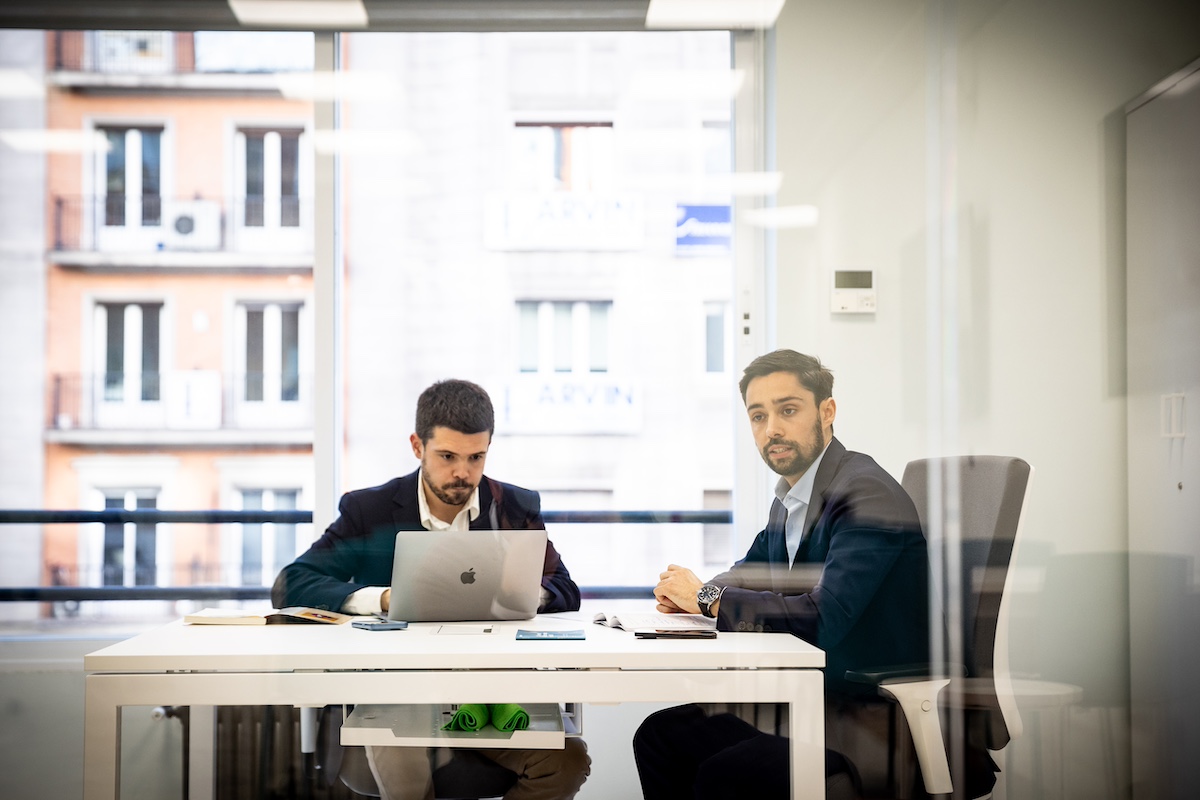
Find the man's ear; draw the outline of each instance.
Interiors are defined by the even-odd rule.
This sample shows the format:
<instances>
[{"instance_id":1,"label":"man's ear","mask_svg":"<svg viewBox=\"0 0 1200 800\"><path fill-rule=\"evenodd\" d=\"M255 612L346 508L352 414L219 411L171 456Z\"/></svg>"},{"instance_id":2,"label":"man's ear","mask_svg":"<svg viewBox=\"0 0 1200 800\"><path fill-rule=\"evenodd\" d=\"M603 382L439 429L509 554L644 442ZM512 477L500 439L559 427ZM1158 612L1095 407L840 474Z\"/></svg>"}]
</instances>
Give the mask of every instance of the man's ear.
<instances>
[{"instance_id":1,"label":"man's ear","mask_svg":"<svg viewBox=\"0 0 1200 800\"><path fill-rule=\"evenodd\" d=\"M423 444L419 436L415 433L410 435L410 441L413 451L414 456L420 461L423 457Z\"/></svg>"},{"instance_id":2,"label":"man's ear","mask_svg":"<svg viewBox=\"0 0 1200 800\"><path fill-rule=\"evenodd\" d=\"M829 428L833 425L836 415L836 403L833 397L829 397L824 400L821 405L819 410L822 427Z\"/></svg>"}]
</instances>

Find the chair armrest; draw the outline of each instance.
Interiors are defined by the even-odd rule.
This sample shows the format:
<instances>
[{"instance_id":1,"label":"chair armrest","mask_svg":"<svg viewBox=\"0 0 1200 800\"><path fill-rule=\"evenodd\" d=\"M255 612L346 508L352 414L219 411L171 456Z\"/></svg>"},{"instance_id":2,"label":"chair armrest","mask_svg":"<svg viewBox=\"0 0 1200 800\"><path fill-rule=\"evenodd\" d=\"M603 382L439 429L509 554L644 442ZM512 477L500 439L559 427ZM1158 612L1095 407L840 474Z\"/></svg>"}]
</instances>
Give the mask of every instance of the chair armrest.
<instances>
[{"instance_id":1,"label":"chair armrest","mask_svg":"<svg viewBox=\"0 0 1200 800\"><path fill-rule=\"evenodd\" d=\"M882 668L847 671L845 677L848 682L875 688L879 694L893 698L900 706L911 735L926 790L931 795L949 794L953 790L946 745L943 737L938 699L941 692L953 678L965 677L965 665L942 663L916 663Z\"/></svg>"},{"instance_id":2,"label":"chair armrest","mask_svg":"<svg viewBox=\"0 0 1200 800\"><path fill-rule=\"evenodd\" d=\"M879 688L886 683L919 680L930 680L942 678L966 678L967 671L965 665L944 663L915 663L902 665L846 671L844 678L851 683Z\"/></svg>"}]
</instances>

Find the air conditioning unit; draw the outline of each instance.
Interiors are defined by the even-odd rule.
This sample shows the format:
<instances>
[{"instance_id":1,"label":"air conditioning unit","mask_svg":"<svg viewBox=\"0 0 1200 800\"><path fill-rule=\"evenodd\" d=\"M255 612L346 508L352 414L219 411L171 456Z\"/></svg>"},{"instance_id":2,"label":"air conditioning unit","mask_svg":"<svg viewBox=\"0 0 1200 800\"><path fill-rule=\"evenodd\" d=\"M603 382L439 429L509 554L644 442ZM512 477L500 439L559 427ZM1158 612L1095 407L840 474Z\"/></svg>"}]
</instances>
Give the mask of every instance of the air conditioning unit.
<instances>
[{"instance_id":1,"label":"air conditioning unit","mask_svg":"<svg viewBox=\"0 0 1200 800\"><path fill-rule=\"evenodd\" d=\"M221 245L221 209L219 203L209 200L191 200L189 201L176 201L165 204L163 221L164 233L164 247L176 250L210 250L219 249Z\"/></svg>"}]
</instances>

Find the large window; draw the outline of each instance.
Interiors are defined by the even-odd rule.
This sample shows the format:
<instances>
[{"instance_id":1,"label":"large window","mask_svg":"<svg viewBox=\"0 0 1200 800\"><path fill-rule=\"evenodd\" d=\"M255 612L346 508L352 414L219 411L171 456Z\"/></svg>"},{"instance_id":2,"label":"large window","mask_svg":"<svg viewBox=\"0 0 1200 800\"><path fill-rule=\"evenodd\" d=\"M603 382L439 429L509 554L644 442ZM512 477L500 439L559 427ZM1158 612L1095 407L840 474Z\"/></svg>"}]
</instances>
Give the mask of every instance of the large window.
<instances>
[{"instance_id":1,"label":"large window","mask_svg":"<svg viewBox=\"0 0 1200 800\"><path fill-rule=\"evenodd\" d=\"M297 301L242 301L235 308L234 376L232 404L239 428L263 428L291 427L311 424L311 402L308 385L310 359L308 322L304 303Z\"/></svg>"},{"instance_id":2,"label":"large window","mask_svg":"<svg viewBox=\"0 0 1200 800\"><path fill-rule=\"evenodd\" d=\"M161 152L163 132L161 128L140 128L100 127L108 152L102 163L102 175L104 222L105 226L158 226L161 221Z\"/></svg>"},{"instance_id":3,"label":"large window","mask_svg":"<svg viewBox=\"0 0 1200 800\"><path fill-rule=\"evenodd\" d=\"M170 177L164 173L164 151L166 144L166 127L161 124L99 124L94 127L98 147L95 152L90 183L92 194L81 203L72 203L67 210L71 218L59 220L58 225L75 237L76 226L81 226L83 232L81 242L94 244L97 249L111 251L151 247L162 240L165 183ZM78 222L72 217L76 214L82 215Z\"/></svg>"},{"instance_id":4,"label":"large window","mask_svg":"<svg viewBox=\"0 0 1200 800\"><path fill-rule=\"evenodd\" d=\"M107 586L139 586L154 585L158 584L157 563L157 536L156 525L152 523L109 523L104 526L101 574L101 584ZM106 491L104 501L106 510L154 510L157 505L155 491L143 489L118 492Z\"/></svg>"},{"instance_id":5,"label":"large window","mask_svg":"<svg viewBox=\"0 0 1200 800\"><path fill-rule=\"evenodd\" d=\"M295 403L299 397L300 304L246 303L239 308L244 336L243 360L244 376L240 399L248 403Z\"/></svg>"},{"instance_id":6,"label":"large window","mask_svg":"<svg viewBox=\"0 0 1200 800\"><path fill-rule=\"evenodd\" d=\"M705 348L704 359L706 371L710 373L726 373L729 369L730 350L729 346L730 330L728 308L728 302L710 302L705 304L704 334Z\"/></svg>"},{"instance_id":7,"label":"large window","mask_svg":"<svg viewBox=\"0 0 1200 800\"><path fill-rule=\"evenodd\" d=\"M300 129L281 129L243 128L238 131L238 146L244 155L239 163L244 201L242 223L249 228L275 227L294 228L300 225Z\"/></svg>"},{"instance_id":8,"label":"large window","mask_svg":"<svg viewBox=\"0 0 1200 800\"><path fill-rule=\"evenodd\" d=\"M520 328L518 350L519 371L524 372L585 372L600 373L608 371L610 342L609 326L611 303L587 301L522 301L517 304Z\"/></svg>"},{"instance_id":9,"label":"large window","mask_svg":"<svg viewBox=\"0 0 1200 800\"><path fill-rule=\"evenodd\" d=\"M98 333L98 351L101 355L97 362L101 372L102 397L105 404L132 405L159 401L161 397L161 369L160 356L162 303L115 303L103 302L96 305L96 329Z\"/></svg>"},{"instance_id":10,"label":"large window","mask_svg":"<svg viewBox=\"0 0 1200 800\"><path fill-rule=\"evenodd\" d=\"M293 523L243 523L239 526L241 535L239 583L251 586L270 585L283 567L292 561L297 554L297 526ZM295 510L300 492L296 489L241 489L242 510Z\"/></svg>"},{"instance_id":11,"label":"large window","mask_svg":"<svg viewBox=\"0 0 1200 800\"><path fill-rule=\"evenodd\" d=\"M588 191L611 187L613 181L615 136L611 122L583 124L569 123L517 122L512 135L512 149L509 167L511 184L516 188L540 190Z\"/></svg>"},{"instance_id":12,"label":"large window","mask_svg":"<svg viewBox=\"0 0 1200 800\"><path fill-rule=\"evenodd\" d=\"M549 509L701 509L704 486L732 492L729 430L731 387L706 375L706 363L724 367L730 357L730 313L699 317L700 309L722 309L734 300L735 266L729 233L733 178L731 35L720 32L635 33L351 34L344 49L347 74L394 75L403 88L386 97L354 97L345 104L346 250L344 330L345 436L341 490L373 485L417 466L405 454L417 395L431 382L452 376L477 381L489 391L497 410L496 433L489 455L488 475L541 491ZM566 562L583 583L648 585L665 564L668 551L703 561L703 525L587 524L550 531ZM679 208L724 209L723 247L699 248L678 225ZM669 470L649 454L674 453Z\"/></svg>"}]
</instances>

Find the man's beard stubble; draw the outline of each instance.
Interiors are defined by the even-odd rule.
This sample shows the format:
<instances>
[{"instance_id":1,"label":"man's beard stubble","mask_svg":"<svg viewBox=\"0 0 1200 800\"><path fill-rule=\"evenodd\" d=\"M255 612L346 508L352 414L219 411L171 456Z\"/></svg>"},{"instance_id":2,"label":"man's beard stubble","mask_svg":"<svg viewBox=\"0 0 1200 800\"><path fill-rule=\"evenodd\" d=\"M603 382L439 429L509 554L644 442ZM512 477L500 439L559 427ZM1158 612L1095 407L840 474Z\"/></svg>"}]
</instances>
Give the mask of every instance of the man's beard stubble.
<instances>
[{"instance_id":1,"label":"man's beard stubble","mask_svg":"<svg viewBox=\"0 0 1200 800\"><path fill-rule=\"evenodd\" d=\"M466 504L475 488L476 487L465 481L458 481L438 487L433 484L426 473L423 474L426 485L435 496L443 503L453 506L462 506Z\"/></svg>"},{"instance_id":2,"label":"man's beard stubble","mask_svg":"<svg viewBox=\"0 0 1200 800\"><path fill-rule=\"evenodd\" d=\"M807 449L798 442L780 439L773 439L763 446L760 453L767 465L778 474L785 477L801 475L807 471L824 450L826 442L819 417L813 426L812 446ZM769 448L777 445L785 445L791 447L795 452L795 456L786 462L778 464L773 463L768 452Z\"/></svg>"}]
</instances>

